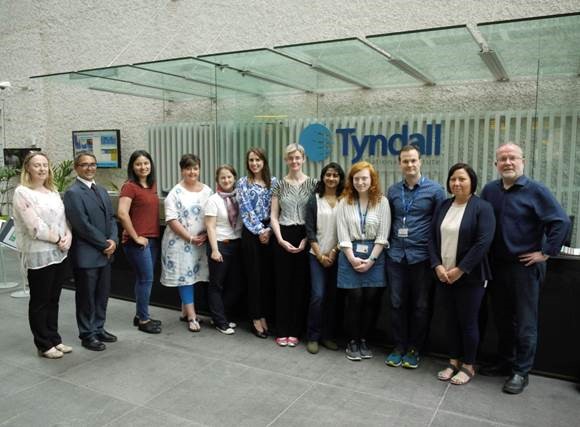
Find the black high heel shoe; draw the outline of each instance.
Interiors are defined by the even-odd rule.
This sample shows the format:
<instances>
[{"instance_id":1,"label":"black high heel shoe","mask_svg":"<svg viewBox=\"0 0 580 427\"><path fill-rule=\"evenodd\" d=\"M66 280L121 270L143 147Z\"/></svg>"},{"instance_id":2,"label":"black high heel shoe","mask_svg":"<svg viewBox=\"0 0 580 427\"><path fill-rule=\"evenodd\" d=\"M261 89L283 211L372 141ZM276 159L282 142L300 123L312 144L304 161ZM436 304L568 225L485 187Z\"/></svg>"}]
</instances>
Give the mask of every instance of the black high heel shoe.
<instances>
[{"instance_id":1,"label":"black high heel shoe","mask_svg":"<svg viewBox=\"0 0 580 427\"><path fill-rule=\"evenodd\" d=\"M266 339L268 337L268 333L264 331L258 331L252 322L251 326L251 330L253 334L257 337L262 339Z\"/></svg>"}]
</instances>

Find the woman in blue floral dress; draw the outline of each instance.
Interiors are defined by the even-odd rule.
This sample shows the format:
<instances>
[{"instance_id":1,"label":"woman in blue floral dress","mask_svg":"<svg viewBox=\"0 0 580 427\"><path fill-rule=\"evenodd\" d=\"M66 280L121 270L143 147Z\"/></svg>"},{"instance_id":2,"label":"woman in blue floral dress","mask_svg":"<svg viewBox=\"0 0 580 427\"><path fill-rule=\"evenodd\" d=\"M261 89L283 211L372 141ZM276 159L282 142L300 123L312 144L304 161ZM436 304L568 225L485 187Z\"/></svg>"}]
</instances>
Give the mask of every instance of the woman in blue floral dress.
<instances>
[{"instance_id":1,"label":"woman in blue floral dress","mask_svg":"<svg viewBox=\"0 0 580 427\"><path fill-rule=\"evenodd\" d=\"M188 329L193 332L197 332L201 329L196 316L194 305L194 285L199 282L208 282L209 276L206 249L207 235L204 220L204 212L203 208L213 192L209 187L199 181L200 167L200 158L193 154L184 154L179 162L182 179L169 193L165 200L165 219L167 224L162 241L162 264L161 283L165 286L178 288L182 304L182 313L188 322Z\"/></svg>"}]
</instances>

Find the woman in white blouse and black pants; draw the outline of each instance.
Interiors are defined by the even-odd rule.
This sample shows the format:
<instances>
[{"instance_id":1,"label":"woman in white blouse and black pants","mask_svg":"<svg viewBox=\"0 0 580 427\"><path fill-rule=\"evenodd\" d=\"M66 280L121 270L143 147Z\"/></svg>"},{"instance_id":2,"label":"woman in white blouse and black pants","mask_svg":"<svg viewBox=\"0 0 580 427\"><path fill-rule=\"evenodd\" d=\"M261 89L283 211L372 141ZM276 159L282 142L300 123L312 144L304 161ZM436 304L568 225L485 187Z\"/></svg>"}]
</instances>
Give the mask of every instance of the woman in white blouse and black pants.
<instances>
[{"instance_id":1,"label":"woman in white blouse and black pants","mask_svg":"<svg viewBox=\"0 0 580 427\"><path fill-rule=\"evenodd\" d=\"M66 279L69 270L67 256L72 236L66 221L64 206L53 184L53 175L49 160L44 153L31 152L24 159L21 175L21 184L15 190L13 200L16 235L23 265L26 270L30 290L29 313L30 326L39 355L51 359L61 358L64 354L72 351L71 347L62 343L58 330L59 301L63 283Z\"/></svg>"},{"instance_id":2,"label":"woman in white blouse and black pants","mask_svg":"<svg viewBox=\"0 0 580 427\"><path fill-rule=\"evenodd\" d=\"M390 208L387 199L382 195L377 172L369 162L359 162L353 165L346 180L345 189L337 210L337 227L338 239L341 250L338 262L338 274L337 287L345 290L346 296L345 321L345 331L348 342L345 355L349 360L356 361L374 357L367 345L366 338L372 326L375 315L381 289L385 287L383 248L387 247L391 221Z\"/></svg>"},{"instance_id":3,"label":"woman in white blouse and black pants","mask_svg":"<svg viewBox=\"0 0 580 427\"><path fill-rule=\"evenodd\" d=\"M442 294L447 322L447 331L450 359L448 366L438 373L438 380L449 381L455 385L467 384L475 374L474 365L479 339L478 315L486 284L492 278L487 253L494 237L495 227L495 218L492 206L474 194L477 187L477 176L469 165L460 162L450 168L447 180L447 189L454 197L443 201L435 211L432 224L433 230L430 245L431 264L441 285L438 290Z\"/></svg>"}]
</instances>

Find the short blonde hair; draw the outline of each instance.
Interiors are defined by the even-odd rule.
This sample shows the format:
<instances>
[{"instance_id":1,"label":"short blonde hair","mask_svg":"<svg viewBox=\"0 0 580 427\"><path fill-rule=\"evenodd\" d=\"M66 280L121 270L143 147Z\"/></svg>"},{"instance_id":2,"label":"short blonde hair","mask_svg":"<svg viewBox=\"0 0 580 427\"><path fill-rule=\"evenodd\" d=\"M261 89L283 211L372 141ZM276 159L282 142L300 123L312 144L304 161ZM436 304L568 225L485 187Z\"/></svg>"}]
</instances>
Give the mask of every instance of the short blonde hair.
<instances>
[{"instance_id":1,"label":"short blonde hair","mask_svg":"<svg viewBox=\"0 0 580 427\"><path fill-rule=\"evenodd\" d=\"M39 151L30 151L26 156L23 162L20 178L20 184L32 189L32 182L30 174L27 169L33 157L38 156L42 156L47 160L48 164L48 175L43 185L46 188L51 191L56 191L56 188L54 184L53 173L51 162L47 155Z\"/></svg>"},{"instance_id":2,"label":"short blonde hair","mask_svg":"<svg viewBox=\"0 0 580 427\"><path fill-rule=\"evenodd\" d=\"M303 146L299 144L295 143L293 143L288 145L285 149L284 160L286 160L290 154L297 151L301 154L304 159L305 157L305 151Z\"/></svg>"}]
</instances>

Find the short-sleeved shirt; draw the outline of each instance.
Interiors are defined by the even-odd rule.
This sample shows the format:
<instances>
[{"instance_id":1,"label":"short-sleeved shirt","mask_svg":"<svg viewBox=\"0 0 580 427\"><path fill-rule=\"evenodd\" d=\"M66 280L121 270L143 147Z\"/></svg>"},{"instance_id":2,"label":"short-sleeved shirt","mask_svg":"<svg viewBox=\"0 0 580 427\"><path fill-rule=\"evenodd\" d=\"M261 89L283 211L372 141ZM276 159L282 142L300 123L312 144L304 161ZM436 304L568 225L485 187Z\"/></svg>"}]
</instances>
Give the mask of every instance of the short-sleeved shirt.
<instances>
[{"instance_id":1,"label":"short-sleeved shirt","mask_svg":"<svg viewBox=\"0 0 580 427\"><path fill-rule=\"evenodd\" d=\"M169 287L189 285L201 282L207 282L209 278L209 272L206 251L206 242L201 247L184 240L167 225L161 242L161 254L162 270L160 280L162 284ZM187 230L190 235L195 236L205 232L205 223L204 206L213 192L205 183L200 191L189 191L179 182L169 193L165 200L165 216L167 222L176 220Z\"/></svg>"},{"instance_id":2,"label":"short-sleeved shirt","mask_svg":"<svg viewBox=\"0 0 580 427\"><path fill-rule=\"evenodd\" d=\"M128 181L123 184L119 197L127 197L132 200L129 213L133 227L138 235L149 238L156 238L160 237L159 200L155 183L151 188L144 188L132 181ZM123 229L122 238L122 242L125 243L131 239L127 232Z\"/></svg>"},{"instance_id":3,"label":"short-sleeved shirt","mask_svg":"<svg viewBox=\"0 0 580 427\"><path fill-rule=\"evenodd\" d=\"M297 225L305 225L305 217L306 205L316 186L318 180L308 177L299 185L292 184L284 179L279 180L273 189L273 196L277 197L279 205L280 211L278 220L280 225L286 226Z\"/></svg>"},{"instance_id":4,"label":"short-sleeved shirt","mask_svg":"<svg viewBox=\"0 0 580 427\"><path fill-rule=\"evenodd\" d=\"M224 199L217 193L209 197L204 209L205 216L216 217L216 237L218 241L231 240L237 239L241 237L242 223L240 214L234 228L232 228L228 218L228 213Z\"/></svg>"}]
</instances>

